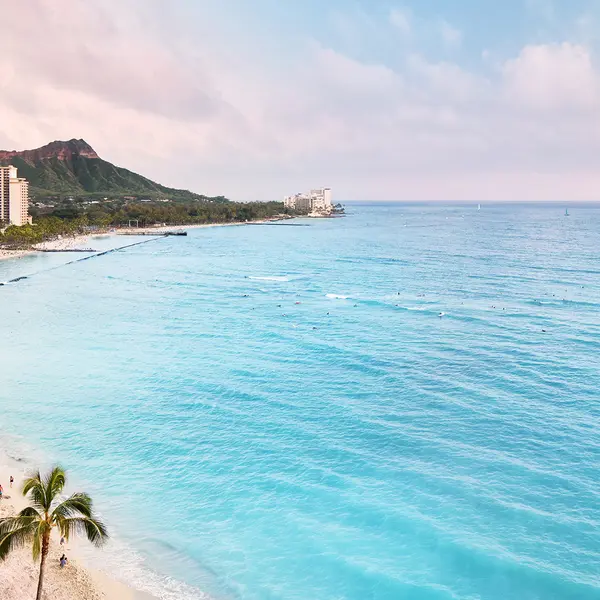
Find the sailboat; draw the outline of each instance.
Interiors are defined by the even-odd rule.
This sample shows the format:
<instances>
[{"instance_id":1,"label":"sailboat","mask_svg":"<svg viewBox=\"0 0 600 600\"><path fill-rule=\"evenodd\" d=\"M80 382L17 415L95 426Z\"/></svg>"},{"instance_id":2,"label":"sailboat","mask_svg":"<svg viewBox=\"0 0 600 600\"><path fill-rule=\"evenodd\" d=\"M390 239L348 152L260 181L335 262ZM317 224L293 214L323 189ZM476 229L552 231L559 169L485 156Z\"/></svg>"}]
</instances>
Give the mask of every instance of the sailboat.
<instances>
[{"instance_id":1,"label":"sailboat","mask_svg":"<svg viewBox=\"0 0 600 600\"><path fill-rule=\"evenodd\" d=\"M481 204L478 204L477 210L481 210Z\"/></svg>"},{"instance_id":2,"label":"sailboat","mask_svg":"<svg viewBox=\"0 0 600 600\"><path fill-rule=\"evenodd\" d=\"M569 216L569 214L568 209L565 209L565 216Z\"/></svg>"}]
</instances>

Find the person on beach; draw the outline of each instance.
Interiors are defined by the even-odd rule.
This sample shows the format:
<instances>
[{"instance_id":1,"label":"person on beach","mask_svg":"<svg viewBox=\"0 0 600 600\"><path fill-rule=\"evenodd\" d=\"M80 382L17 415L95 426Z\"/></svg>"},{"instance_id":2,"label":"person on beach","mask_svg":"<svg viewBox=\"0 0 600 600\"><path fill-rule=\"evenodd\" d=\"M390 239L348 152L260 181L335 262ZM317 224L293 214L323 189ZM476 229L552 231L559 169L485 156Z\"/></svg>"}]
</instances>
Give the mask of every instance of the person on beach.
<instances>
[{"instance_id":1,"label":"person on beach","mask_svg":"<svg viewBox=\"0 0 600 600\"><path fill-rule=\"evenodd\" d=\"M2 499L3 495L3 489L1 483L0 485L0 500Z\"/></svg>"},{"instance_id":2,"label":"person on beach","mask_svg":"<svg viewBox=\"0 0 600 600\"><path fill-rule=\"evenodd\" d=\"M67 564L68 560L65 554L63 554L60 559L60 567L63 568Z\"/></svg>"},{"instance_id":3,"label":"person on beach","mask_svg":"<svg viewBox=\"0 0 600 600\"><path fill-rule=\"evenodd\" d=\"M60 546L63 547L64 547L65 543L65 539L66 538L62 537L60 539Z\"/></svg>"},{"instance_id":4,"label":"person on beach","mask_svg":"<svg viewBox=\"0 0 600 600\"><path fill-rule=\"evenodd\" d=\"M10 479L10 486L12 489L14 481L14 478L11 474Z\"/></svg>"}]
</instances>

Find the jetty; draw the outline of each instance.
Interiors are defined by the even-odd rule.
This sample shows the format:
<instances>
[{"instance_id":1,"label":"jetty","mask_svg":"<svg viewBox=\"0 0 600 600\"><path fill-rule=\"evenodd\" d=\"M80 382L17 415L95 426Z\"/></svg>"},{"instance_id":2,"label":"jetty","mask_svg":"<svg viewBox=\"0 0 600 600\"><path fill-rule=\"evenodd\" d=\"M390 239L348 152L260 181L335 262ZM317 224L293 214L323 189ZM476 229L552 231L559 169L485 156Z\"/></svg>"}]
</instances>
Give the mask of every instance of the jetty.
<instances>
[{"instance_id":1,"label":"jetty","mask_svg":"<svg viewBox=\"0 0 600 600\"><path fill-rule=\"evenodd\" d=\"M158 231L154 232L150 231L142 231L138 232L130 231L122 232L116 231L117 235L130 236L149 236L158 237L181 236L188 236L187 231Z\"/></svg>"},{"instance_id":2,"label":"jetty","mask_svg":"<svg viewBox=\"0 0 600 600\"><path fill-rule=\"evenodd\" d=\"M51 253L60 253L71 252L96 253L97 250L90 248L65 248L63 249L37 249L36 252Z\"/></svg>"}]
</instances>

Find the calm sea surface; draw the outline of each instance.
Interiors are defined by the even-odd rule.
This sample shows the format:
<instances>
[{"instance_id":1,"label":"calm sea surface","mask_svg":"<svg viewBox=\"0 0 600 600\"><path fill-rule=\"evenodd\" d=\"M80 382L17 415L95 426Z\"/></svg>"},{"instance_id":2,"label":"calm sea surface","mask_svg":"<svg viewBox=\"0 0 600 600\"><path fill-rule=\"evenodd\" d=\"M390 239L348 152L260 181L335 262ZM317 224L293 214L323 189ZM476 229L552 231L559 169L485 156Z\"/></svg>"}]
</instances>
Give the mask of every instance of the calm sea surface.
<instances>
[{"instance_id":1,"label":"calm sea surface","mask_svg":"<svg viewBox=\"0 0 600 600\"><path fill-rule=\"evenodd\" d=\"M227 600L535 600L600 599L600 208L573 206L566 218L563 206L464 206L352 205L345 219L191 230L189 237L161 239L87 261L64 265L75 255L52 255L0 262L0 282L31 273L28 279L0 287L0 444L13 458L59 460L70 470L75 487L89 489L114 533L115 542L101 558L101 565L167 599L212 597ZM125 242L121 237L93 241L98 249Z\"/></svg>"}]
</instances>

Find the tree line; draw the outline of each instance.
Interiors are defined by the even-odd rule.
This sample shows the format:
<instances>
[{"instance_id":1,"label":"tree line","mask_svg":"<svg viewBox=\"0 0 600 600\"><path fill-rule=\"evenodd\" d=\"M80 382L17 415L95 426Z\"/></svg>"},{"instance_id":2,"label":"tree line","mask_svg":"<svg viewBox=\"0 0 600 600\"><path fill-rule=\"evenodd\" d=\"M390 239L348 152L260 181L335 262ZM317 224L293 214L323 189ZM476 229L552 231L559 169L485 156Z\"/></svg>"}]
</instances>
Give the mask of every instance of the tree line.
<instances>
[{"instance_id":1,"label":"tree line","mask_svg":"<svg viewBox=\"0 0 600 600\"><path fill-rule=\"evenodd\" d=\"M8 226L0 235L0 246L19 248L29 247L34 244L61 236L67 236L97 230L128 226L131 221L136 221L141 228L159 224L178 225L241 222L271 218L288 213L281 202L260 202L246 203L197 201L184 203L110 203L96 204L84 207L75 206L59 207L47 213L34 213L34 225Z\"/></svg>"}]
</instances>

